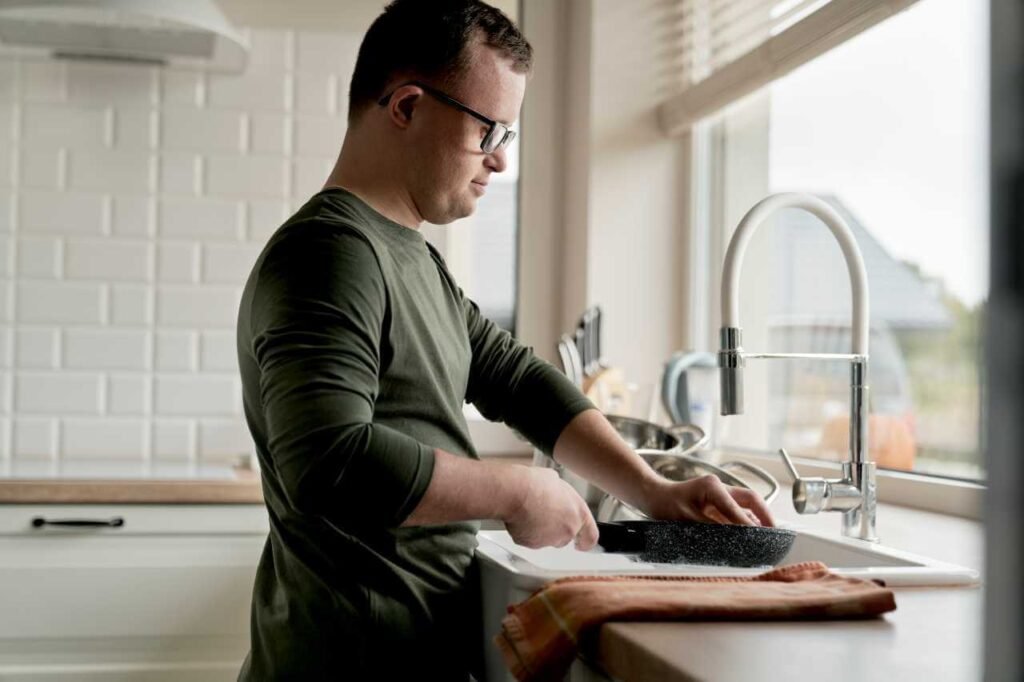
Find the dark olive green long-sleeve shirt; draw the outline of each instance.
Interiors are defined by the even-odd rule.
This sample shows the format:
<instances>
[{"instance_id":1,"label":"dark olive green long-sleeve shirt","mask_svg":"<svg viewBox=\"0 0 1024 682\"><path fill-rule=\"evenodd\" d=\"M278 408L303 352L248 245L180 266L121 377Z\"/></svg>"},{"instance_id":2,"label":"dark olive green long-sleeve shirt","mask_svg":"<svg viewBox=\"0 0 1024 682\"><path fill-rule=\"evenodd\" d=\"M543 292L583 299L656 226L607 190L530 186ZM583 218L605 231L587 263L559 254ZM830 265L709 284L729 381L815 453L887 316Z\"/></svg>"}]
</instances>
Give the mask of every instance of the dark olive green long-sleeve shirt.
<instances>
[{"instance_id":1,"label":"dark olive green long-sleeve shirt","mask_svg":"<svg viewBox=\"0 0 1024 682\"><path fill-rule=\"evenodd\" d=\"M334 187L317 194L273 235L255 264L244 289L237 323L237 343L246 419L256 445L271 527L252 592L251 649L240 673L241 680L316 679L463 679L481 652L478 597L472 562L478 521L399 528L423 497L432 475L435 448L477 459L462 410L464 402L472 402L486 418L511 425L548 454L568 421L592 405L563 375L484 317L458 286L438 253L418 232L384 218L352 193Z\"/></svg>"}]
</instances>

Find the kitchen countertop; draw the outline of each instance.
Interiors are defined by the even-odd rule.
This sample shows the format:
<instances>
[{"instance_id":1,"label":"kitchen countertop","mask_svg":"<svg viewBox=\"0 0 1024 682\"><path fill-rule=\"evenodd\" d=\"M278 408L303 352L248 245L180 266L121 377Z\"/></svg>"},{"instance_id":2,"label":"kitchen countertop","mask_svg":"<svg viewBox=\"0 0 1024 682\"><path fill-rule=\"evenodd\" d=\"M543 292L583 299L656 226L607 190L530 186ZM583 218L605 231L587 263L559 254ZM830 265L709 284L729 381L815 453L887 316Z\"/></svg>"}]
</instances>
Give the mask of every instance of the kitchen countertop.
<instances>
[{"instance_id":1,"label":"kitchen countertop","mask_svg":"<svg viewBox=\"0 0 1024 682\"><path fill-rule=\"evenodd\" d=\"M237 468L226 469L219 476L182 478L159 477L139 478L16 478L0 479L0 504L263 504L263 497L260 476L258 470Z\"/></svg>"},{"instance_id":2,"label":"kitchen countertop","mask_svg":"<svg viewBox=\"0 0 1024 682\"><path fill-rule=\"evenodd\" d=\"M166 472L143 476L124 475L124 464L111 467L111 476L91 474L87 477L61 476L0 478L0 504L263 504L264 500L259 471L255 469L223 466L211 467L187 474ZM511 453L484 455L486 459L529 465L533 456Z\"/></svg>"},{"instance_id":3,"label":"kitchen countertop","mask_svg":"<svg viewBox=\"0 0 1024 682\"><path fill-rule=\"evenodd\" d=\"M598 632L596 660L611 677L627 682L644 680L675 681L713 680L718 682L783 679L826 678L831 681L901 679L940 680L978 680L981 676L983 609L983 589L979 587L955 588L895 588L897 610L879 619L859 621L770 622L608 623ZM884 545L983 571L984 534L981 522L883 504L878 510L878 530ZM771 507L777 519L828 532L839 533L839 517L835 512L802 517L793 512L787 495L783 495Z\"/></svg>"}]
</instances>

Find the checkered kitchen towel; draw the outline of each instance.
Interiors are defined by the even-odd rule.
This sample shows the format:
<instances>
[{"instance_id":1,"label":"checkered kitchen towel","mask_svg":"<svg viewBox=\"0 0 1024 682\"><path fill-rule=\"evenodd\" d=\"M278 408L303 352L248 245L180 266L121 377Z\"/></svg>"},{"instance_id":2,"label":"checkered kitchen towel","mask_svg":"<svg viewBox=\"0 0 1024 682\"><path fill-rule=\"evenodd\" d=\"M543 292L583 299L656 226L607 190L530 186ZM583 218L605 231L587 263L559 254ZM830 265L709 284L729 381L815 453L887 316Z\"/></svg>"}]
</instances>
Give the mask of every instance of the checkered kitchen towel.
<instances>
[{"instance_id":1,"label":"checkered kitchen towel","mask_svg":"<svg viewBox=\"0 0 1024 682\"><path fill-rule=\"evenodd\" d=\"M839 619L873 617L896 609L893 593L876 582L837 576L820 562L806 562L780 567L753 577L692 577L604 576L570 577L550 582L522 602L508 607L508 614L503 620L503 631L494 639L512 673L519 681L561 680L576 657L581 636L608 621L627 621Z\"/></svg>"}]
</instances>

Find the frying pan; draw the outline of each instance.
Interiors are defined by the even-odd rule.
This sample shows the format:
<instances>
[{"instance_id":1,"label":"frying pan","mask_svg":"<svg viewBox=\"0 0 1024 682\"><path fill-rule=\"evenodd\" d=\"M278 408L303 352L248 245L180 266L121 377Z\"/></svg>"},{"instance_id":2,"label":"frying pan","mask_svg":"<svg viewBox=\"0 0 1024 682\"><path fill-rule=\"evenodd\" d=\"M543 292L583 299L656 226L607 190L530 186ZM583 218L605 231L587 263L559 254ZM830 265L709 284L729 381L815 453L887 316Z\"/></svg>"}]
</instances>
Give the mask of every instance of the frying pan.
<instances>
[{"instance_id":1,"label":"frying pan","mask_svg":"<svg viewBox=\"0 0 1024 682\"><path fill-rule=\"evenodd\" d=\"M628 520L616 522L597 522L600 544L606 552L637 554L641 561L660 563L682 563L723 566L744 567L771 566L781 561L789 551L797 534L793 531L782 528L684 521L647 520Z\"/></svg>"}]
</instances>

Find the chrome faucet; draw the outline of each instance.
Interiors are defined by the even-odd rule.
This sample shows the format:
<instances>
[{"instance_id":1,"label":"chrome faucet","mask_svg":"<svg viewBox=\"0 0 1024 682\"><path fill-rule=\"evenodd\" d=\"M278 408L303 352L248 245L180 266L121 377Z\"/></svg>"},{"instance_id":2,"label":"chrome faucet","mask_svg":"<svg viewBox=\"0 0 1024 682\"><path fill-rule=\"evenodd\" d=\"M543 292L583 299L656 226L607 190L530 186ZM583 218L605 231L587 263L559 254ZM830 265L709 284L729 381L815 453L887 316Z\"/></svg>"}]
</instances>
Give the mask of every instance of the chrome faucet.
<instances>
[{"instance_id":1,"label":"chrome faucet","mask_svg":"<svg viewBox=\"0 0 1024 682\"><path fill-rule=\"evenodd\" d=\"M722 324L718 357L721 386L721 415L743 414L743 375L746 359L771 359L810 358L830 360L847 360L851 362L849 460L842 464L842 479L801 478L787 453L781 448L780 453L793 479L793 502L797 513L810 514L825 511L842 511L842 535L877 542L875 530L877 501L875 464L868 460L867 431L869 300L866 272L861 254L851 231L842 218L829 204L811 195L796 193L781 193L766 197L749 210L736 229L726 253L722 284ZM849 272L853 299L852 350L851 354L785 353L749 353L742 349L742 332L738 318L739 305L738 296L739 274L745 250L754 231L768 216L783 208L798 208L808 211L824 222L839 243Z\"/></svg>"}]
</instances>

